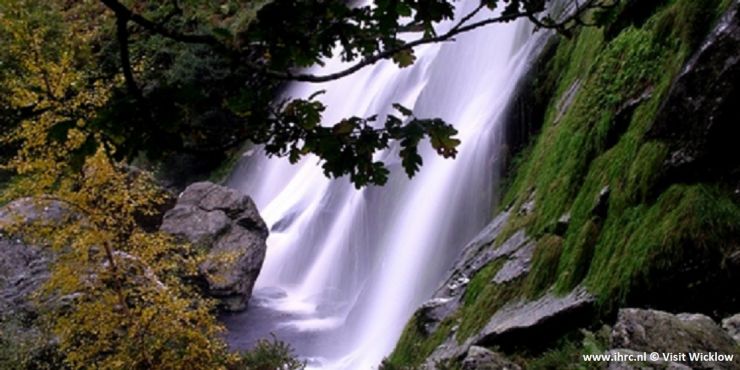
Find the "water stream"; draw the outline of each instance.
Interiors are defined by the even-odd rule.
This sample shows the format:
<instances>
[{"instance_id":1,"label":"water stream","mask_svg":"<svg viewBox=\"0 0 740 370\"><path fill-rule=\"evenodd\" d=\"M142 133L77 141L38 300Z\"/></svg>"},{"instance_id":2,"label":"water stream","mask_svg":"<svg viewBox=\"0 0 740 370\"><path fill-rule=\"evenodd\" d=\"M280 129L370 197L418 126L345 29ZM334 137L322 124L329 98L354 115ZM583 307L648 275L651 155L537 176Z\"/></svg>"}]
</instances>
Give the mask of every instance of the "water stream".
<instances>
[{"instance_id":1,"label":"water stream","mask_svg":"<svg viewBox=\"0 0 740 370\"><path fill-rule=\"evenodd\" d=\"M404 70L389 62L381 62L341 80L322 84L292 83L285 95L304 98L321 89L327 90L320 98L328 107L323 120L327 125L349 116L385 115L395 101L412 108L417 117L440 117L456 126L462 142L457 160L441 159L426 143L421 149L424 163L420 172L410 181L402 171L395 147L382 154L392 173L387 185L356 190L346 179L327 180L314 157L291 166L285 159L265 158L258 149L249 151L229 180L229 185L249 193L254 199L271 230L266 260L249 307L245 313L224 317L231 346L246 349L271 333L292 345L313 369L373 369L392 350L411 314L432 294L462 248L492 217L499 172L504 112L517 83L541 44L542 37L533 37L531 26L524 21L499 24L457 37L457 42L422 46L416 50L417 62ZM471 0L457 3L461 15L479 2ZM313 72L322 73L343 67L337 60Z\"/></svg>"}]
</instances>

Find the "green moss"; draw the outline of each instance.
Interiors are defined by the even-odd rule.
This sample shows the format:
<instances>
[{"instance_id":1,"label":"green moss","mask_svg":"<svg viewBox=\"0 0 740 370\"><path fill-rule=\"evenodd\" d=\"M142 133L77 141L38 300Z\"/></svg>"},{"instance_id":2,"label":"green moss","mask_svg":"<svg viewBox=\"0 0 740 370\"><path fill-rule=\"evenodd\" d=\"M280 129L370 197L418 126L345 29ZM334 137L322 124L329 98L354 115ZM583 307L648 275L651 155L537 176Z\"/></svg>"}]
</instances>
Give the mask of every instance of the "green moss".
<instances>
[{"instance_id":1,"label":"green moss","mask_svg":"<svg viewBox=\"0 0 740 370\"><path fill-rule=\"evenodd\" d=\"M456 317L446 318L430 336L424 333L423 324L416 313L407 324L392 354L384 361L383 368L388 369L412 368L422 364L431 353L450 336L453 327L456 321Z\"/></svg>"},{"instance_id":2,"label":"green moss","mask_svg":"<svg viewBox=\"0 0 740 370\"><path fill-rule=\"evenodd\" d=\"M658 178L661 166L668 153L667 146L660 142L654 141L643 144L639 150L635 159L630 166L626 181L626 194L628 203L639 203L648 201L652 189Z\"/></svg>"},{"instance_id":3,"label":"green moss","mask_svg":"<svg viewBox=\"0 0 740 370\"><path fill-rule=\"evenodd\" d=\"M563 245L563 238L556 235L546 234L538 240L538 244L532 259L532 265L530 273L527 277L524 286L524 293L529 298L533 298L550 286L556 281L557 276L558 264L561 256Z\"/></svg>"},{"instance_id":4,"label":"green moss","mask_svg":"<svg viewBox=\"0 0 740 370\"><path fill-rule=\"evenodd\" d=\"M597 246L597 251L586 279L587 286L597 293L602 302L625 298L633 284L650 284L649 276L656 271L673 269L690 257L704 254L711 250L724 250L732 247L740 233L740 207L716 186L698 184L694 185L674 185L662 194L653 205L639 205L609 218Z\"/></svg>"},{"instance_id":5,"label":"green moss","mask_svg":"<svg viewBox=\"0 0 740 370\"><path fill-rule=\"evenodd\" d=\"M507 303L521 296L523 279L520 278L504 284L497 284L492 282L493 278L503 264L503 261L497 261L487 266L474 275L470 282L464 298L464 305L459 311L460 323L456 336L459 343L463 342L468 338L483 328L493 314L500 308Z\"/></svg>"},{"instance_id":6,"label":"green moss","mask_svg":"<svg viewBox=\"0 0 740 370\"><path fill-rule=\"evenodd\" d=\"M469 306L475 303L481 294L490 283L494 276L500 269L503 264L503 261L494 261L483 268L475 274L469 282L464 293L463 302L464 306Z\"/></svg>"},{"instance_id":7,"label":"green moss","mask_svg":"<svg viewBox=\"0 0 740 370\"><path fill-rule=\"evenodd\" d=\"M594 248L598 238L600 229L598 224L592 218L582 225L574 237L567 239L571 244L562 255L558 269L557 291L562 292L566 292L576 287L586 275L594 254Z\"/></svg>"},{"instance_id":8,"label":"green moss","mask_svg":"<svg viewBox=\"0 0 740 370\"><path fill-rule=\"evenodd\" d=\"M526 364L525 368L529 370L549 370L572 369L584 370L597 369L604 369L604 364L583 361L583 355L594 354L602 354L608 347L608 328L603 328L598 333L594 333L587 331L573 332L563 338L549 349L543 353L534 355L524 354L518 361Z\"/></svg>"},{"instance_id":9,"label":"green moss","mask_svg":"<svg viewBox=\"0 0 740 370\"><path fill-rule=\"evenodd\" d=\"M623 253L625 240L616 241L614 236L628 234L634 229L644 228L651 201L658 197L660 189L656 187L661 166L667 154L667 145L657 141L648 141L645 136L673 79L694 47L692 40L681 27L708 19L714 13L707 15L704 8L683 0L677 0L663 6L639 28L629 26L609 41L604 41L602 30L584 29L575 39L561 42L551 64L560 77L557 95L547 112L545 125L533 148L525 154L515 178L504 199L504 204L513 204L515 210L526 202L533 188L536 195L535 213L528 215L513 214L499 241L524 226L532 236L544 236L560 216L567 212L571 212L571 225L559 248L552 249L552 238L538 244L532 271L525 287L529 297L545 292L554 280L559 291L569 290L587 278L590 287L601 296L606 296L638 274L637 267L652 263L647 259ZM592 211L600 190L606 186L611 188L607 221L594 218ZM596 277L598 268L605 276L613 264L624 265L621 280L611 280L607 283ZM559 111L560 102L576 81L580 81L580 88L566 112ZM648 96L629 117L620 112L626 102L642 95ZM667 214L654 214L655 218L666 217L662 221L676 229L676 220ZM628 120L625 128L615 127L617 113ZM703 34L707 32L694 29L691 34ZM602 265L595 269L596 260Z\"/></svg>"},{"instance_id":10,"label":"green moss","mask_svg":"<svg viewBox=\"0 0 740 370\"><path fill-rule=\"evenodd\" d=\"M539 357L532 360L528 363L527 369L534 370L548 370L571 369L587 369L585 364L582 360L581 356L582 354L581 349L582 349L578 342L572 341L567 341L544 353Z\"/></svg>"},{"instance_id":11,"label":"green moss","mask_svg":"<svg viewBox=\"0 0 740 370\"><path fill-rule=\"evenodd\" d=\"M716 20L724 11L730 3L726 1L712 0L699 1L691 0L678 0L665 12L656 21L656 33L666 39L671 38L678 39L692 49L698 46Z\"/></svg>"}]
</instances>

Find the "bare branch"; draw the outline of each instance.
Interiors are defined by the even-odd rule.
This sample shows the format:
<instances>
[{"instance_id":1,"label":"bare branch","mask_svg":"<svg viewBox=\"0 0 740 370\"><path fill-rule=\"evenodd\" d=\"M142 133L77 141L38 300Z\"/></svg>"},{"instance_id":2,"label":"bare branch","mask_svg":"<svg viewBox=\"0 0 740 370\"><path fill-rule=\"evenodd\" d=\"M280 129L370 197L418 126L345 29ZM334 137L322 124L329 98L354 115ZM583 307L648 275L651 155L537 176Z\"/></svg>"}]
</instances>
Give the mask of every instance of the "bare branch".
<instances>
[{"instance_id":1,"label":"bare branch","mask_svg":"<svg viewBox=\"0 0 740 370\"><path fill-rule=\"evenodd\" d=\"M452 28L453 31L460 28L461 27L477 14L484 6L484 4L482 3L472 11L465 16L453 27Z\"/></svg>"},{"instance_id":2,"label":"bare branch","mask_svg":"<svg viewBox=\"0 0 740 370\"><path fill-rule=\"evenodd\" d=\"M529 13L518 13L515 14L490 18L483 20L464 26L461 25L439 36L418 39L393 48L387 49L374 55L365 58L353 65L343 70L334 73L323 75L304 74L302 73L296 74L289 72L280 72L268 69L251 63L250 67L255 67L258 71L275 78L289 80L317 83L330 81L342 78L352 74L367 66L374 64L381 60L387 59L402 51L409 50L421 45L449 41L456 35L495 23L510 21L527 15Z\"/></svg>"}]
</instances>

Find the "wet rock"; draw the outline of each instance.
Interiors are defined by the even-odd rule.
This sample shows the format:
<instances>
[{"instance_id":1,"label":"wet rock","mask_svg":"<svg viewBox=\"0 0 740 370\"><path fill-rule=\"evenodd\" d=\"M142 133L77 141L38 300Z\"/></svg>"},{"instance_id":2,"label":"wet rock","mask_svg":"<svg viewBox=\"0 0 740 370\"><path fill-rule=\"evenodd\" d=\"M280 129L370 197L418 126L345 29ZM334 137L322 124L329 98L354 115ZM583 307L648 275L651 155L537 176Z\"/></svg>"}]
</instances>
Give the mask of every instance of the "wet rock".
<instances>
[{"instance_id":1,"label":"wet rock","mask_svg":"<svg viewBox=\"0 0 740 370\"><path fill-rule=\"evenodd\" d=\"M740 360L737 360L737 348L735 341L710 318L701 314L675 314L654 310L629 308L619 310L617 322L612 330L610 343L612 348L628 349L640 352L675 353L716 353L728 355L735 354L736 358L735 362L720 362L710 361L690 362L688 357L685 361L681 359L675 361L694 368L709 369L740 369Z\"/></svg>"},{"instance_id":2,"label":"wet rock","mask_svg":"<svg viewBox=\"0 0 740 370\"><path fill-rule=\"evenodd\" d=\"M198 267L206 283L208 294L218 299L222 308L227 311L239 311L245 309L264 259L266 248L267 228L251 199L235 190L208 182L200 182L191 185L184 190L174 208L166 213L160 230L168 233L207 251L206 259Z\"/></svg>"},{"instance_id":3,"label":"wet rock","mask_svg":"<svg viewBox=\"0 0 740 370\"><path fill-rule=\"evenodd\" d=\"M508 220L510 215L510 211L504 211L496 217L472 240L463 248L463 252L455 265L448 273L446 278L443 283L432 298L442 298L457 297L461 296L471 276L477 271L496 258L502 255L502 246L496 250L492 249L492 244L496 239ZM517 233L516 237L523 237L526 235L522 232L521 234Z\"/></svg>"},{"instance_id":4,"label":"wet rock","mask_svg":"<svg viewBox=\"0 0 740 370\"><path fill-rule=\"evenodd\" d=\"M722 320L722 328L740 345L740 313L731 316L726 318Z\"/></svg>"},{"instance_id":5,"label":"wet rock","mask_svg":"<svg viewBox=\"0 0 740 370\"><path fill-rule=\"evenodd\" d=\"M518 215L524 216L528 215L534 212L536 205L536 195L535 191L532 191L529 195L527 199L520 207L518 211Z\"/></svg>"},{"instance_id":6,"label":"wet rock","mask_svg":"<svg viewBox=\"0 0 740 370\"><path fill-rule=\"evenodd\" d=\"M740 49L740 4L736 0L687 63L675 80L654 121L648 132L649 137L659 139L669 144L669 155L663 166L660 183L662 187L676 182L697 181L708 178L723 177L731 174L740 167L740 158L737 154L736 139L740 134L740 127L737 123L737 103L740 99L740 54L736 51Z\"/></svg>"},{"instance_id":7,"label":"wet rock","mask_svg":"<svg viewBox=\"0 0 740 370\"><path fill-rule=\"evenodd\" d=\"M528 273L531 267L532 257L537 244L533 242L530 242L520 248L514 253L509 258L505 264L501 268L494 277L492 281L497 284L501 284L509 282Z\"/></svg>"},{"instance_id":8,"label":"wet rock","mask_svg":"<svg viewBox=\"0 0 740 370\"><path fill-rule=\"evenodd\" d=\"M577 288L567 295L559 297L549 293L534 301L524 301L508 304L495 313L481 332L476 336L475 343L482 345L492 345L511 346L524 343L531 345L538 341L543 341L561 334L563 330L571 329L589 321L591 317L594 299L584 288Z\"/></svg>"},{"instance_id":9,"label":"wet rock","mask_svg":"<svg viewBox=\"0 0 740 370\"><path fill-rule=\"evenodd\" d=\"M582 85L582 81L580 79L576 79L571 85L560 100L557 105L557 113L553 123L558 123L563 116L565 115L572 104L576 96Z\"/></svg>"},{"instance_id":10,"label":"wet rock","mask_svg":"<svg viewBox=\"0 0 740 370\"><path fill-rule=\"evenodd\" d=\"M529 240L524 230L520 230L515 233L499 246L494 246L494 242L503 228L510 214L508 210L500 214L488 225L464 248L462 256L458 260L457 264L451 269L443 283L434 294L431 302L446 302L443 304L435 305L433 309L428 309L424 315L432 321L428 324L430 329L436 328L437 324L457 310L471 277L482 268L493 261L502 258L509 258L511 263L507 269L507 273L499 278L509 281L527 271L531 255L529 251L521 252L516 256L517 252L525 246Z\"/></svg>"},{"instance_id":11,"label":"wet rock","mask_svg":"<svg viewBox=\"0 0 740 370\"><path fill-rule=\"evenodd\" d=\"M469 339L460 345L454 335L450 335L442 344L435 348L431 355L427 358L422 369L429 370L434 370L438 369L437 363L441 362L459 360L467 353L468 348L472 346L472 341Z\"/></svg>"},{"instance_id":12,"label":"wet rock","mask_svg":"<svg viewBox=\"0 0 740 370\"><path fill-rule=\"evenodd\" d=\"M550 71L549 63L554 56L561 39L553 33L542 33L541 35L547 38L546 42L538 43L541 51L533 51L532 55L536 57L529 61L528 70L519 80L502 115L502 122L506 123L502 134L503 144L501 152L504 164L503 169L511 170L511 160L527 145L531 142L531 138L539 132L545 120L545 114L555 93L558 80L548 76Z\"/></svg>"},{"instance_id":13,"label":"wet rock","mask_svg":"<svg viewBox=\"0 0 740 370\"><path fill-rule=\"evenodd\" d=\"M419 322L424 330L424 334L429 335L435 331L442 320L453 313L457 306L457 305L453 303L453 298L433 298L426 302L418 309L417 313Z\"/></svg>"},{"instance_id":14,"label":"wet rock","mask_svg":"<svg viewBox=\"0 0 740 370\"><path fill-rule=\"evenodd\" d=\"M462 362L462 370L521 370L520 366L510 361L501 354L479 346L471 346Z\"/></svg>"},{"instance_id":15,"label":"wet rock","mask_svg":"<svg viewBox=\"0 0 740 370\"><path fill-rule=\"evenodd\" d=\"M650 87L637 97L629 99L620 106L615 113L614 117L608 129L605 139L605 148L610 148L617 144L621 137L628 129L634 113L637 108L643 103L649 100L652 96L653 87Z\"/></svg>"},{"instance_id":16,"label":"wet rock","mask_svg":"<svg viewBox=\"0 0 740 370\"><path fill-rule=\"evenodd\" d=\"M503 257L512 255L525 245L529 240L528 236L526 234L525 230L521 229L516 232L499 246L492 251L490 261Z\"/></svg>"}]
</instances>

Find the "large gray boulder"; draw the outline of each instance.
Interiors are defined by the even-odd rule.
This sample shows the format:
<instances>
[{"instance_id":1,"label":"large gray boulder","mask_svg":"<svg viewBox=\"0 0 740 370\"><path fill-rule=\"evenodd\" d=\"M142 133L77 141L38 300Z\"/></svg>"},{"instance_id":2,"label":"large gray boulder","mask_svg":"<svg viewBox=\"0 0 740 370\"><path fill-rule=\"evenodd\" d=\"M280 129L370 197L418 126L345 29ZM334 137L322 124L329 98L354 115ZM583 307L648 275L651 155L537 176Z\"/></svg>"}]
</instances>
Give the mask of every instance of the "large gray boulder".
<instances>
[{"instance_id":1,"label":"large gray boulder","mask_svg":"<svg viewBox=\"0 0 740 370\"><path fill-rule=\"evenodd\" d=\"M268 230L252 200L246 195L232 189L208 182L199 182L188 186L180 196L174 208L165 214L160 230L192 244L196 248L206 251L206 259L199 265L199 270L205 281L207 293L218 299L222 308L227 311L239 311L245 309L265 256Z\"/></svg>"},{"instance_id":2,"label":"large gray boulder","mask_svg":"<svg viewBox=\"0 0 740 370\"><path fill-rule=\"evenodd\" d=\"M687 354L686 359L676 359L675 362L697 369L740 369L740 363L738 347L734 340L716 323L710 318L701 314L673 314L661 311L645 309L628 308L619 310L618 319L611 333L611 347L620 350L625 349L634 351L650 353L655 352L660 354L664 353ZM710 359L702 361L691 361L687 355L691 353L734 355L734 361L714 361Z\"/></svg>"}]
</instances>

